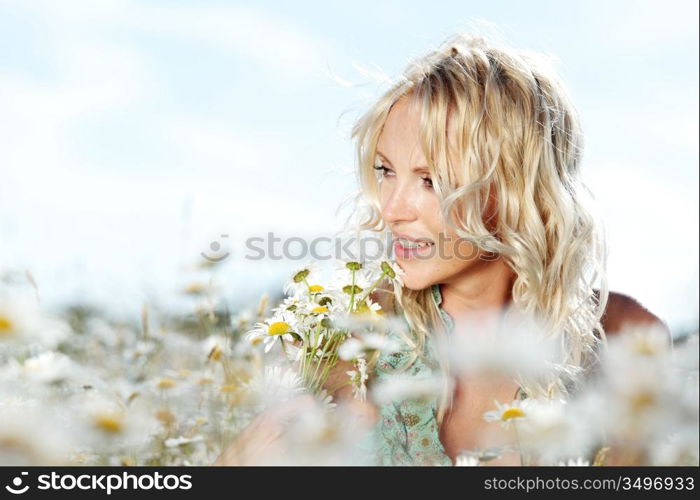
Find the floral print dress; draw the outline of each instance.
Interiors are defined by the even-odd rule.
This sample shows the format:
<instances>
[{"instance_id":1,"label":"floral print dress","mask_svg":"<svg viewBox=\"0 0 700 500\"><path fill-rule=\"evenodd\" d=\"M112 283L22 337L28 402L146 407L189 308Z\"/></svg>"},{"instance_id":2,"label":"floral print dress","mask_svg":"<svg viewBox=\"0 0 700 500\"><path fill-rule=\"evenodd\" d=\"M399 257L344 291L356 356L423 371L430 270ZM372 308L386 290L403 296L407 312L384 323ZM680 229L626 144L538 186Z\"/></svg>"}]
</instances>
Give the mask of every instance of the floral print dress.
<instances>
[{"instance_id":1,"label":"floral print dress","mask_svg":"<svg viewBox=\"0 0 700 500\"><path fill-rule=\"evenodd\" d=\"M453 465L451 458L447 455L439 436L439 426L437 418L438 399L433 397L428 399L408 399L384 404L379 409L379 419L363 445L364 450L369 453L369 462L374 465ZM396 338L402 347L396 352L381 356L378 361L375 374L376 383L382 383L395 372L402 375L409 375L417 380L434 378L437 364L434 349L427 337L425 344L425 362L421 357L417 357L410 347L403 340ZM439 285L432 285L433 298L450 331L454 330L454 320L441 308L442 298ZM515 397L524 398L526 394L520 389Z\"/></svg>"},{"instance_id":2,"label":"floral print dress","mask_svg":"<svg viewBox=\"0 0 700 500\"><path fill-rule=\"evenodd\" d=\"M371 456L370 461L377 465L452 465L452 461L447 454L439 438L439 428L437 418L437 400L433 398L427 401L410 399L383 404L379 409L379 419L365 444ZM377 383L383 382L395 372L421 379L433 378L435 373L420 357L416 357L410 346L400 339L395 338L403 347L395 353L381 356L378 361L375 374ZM426 362L435 362L435 353L426 338ZM438 306L442 301L438 285L433 285L433 296ZM440 308L441 313L451 330L454 323L449 315Z\"/></svg>"}]
</instances>

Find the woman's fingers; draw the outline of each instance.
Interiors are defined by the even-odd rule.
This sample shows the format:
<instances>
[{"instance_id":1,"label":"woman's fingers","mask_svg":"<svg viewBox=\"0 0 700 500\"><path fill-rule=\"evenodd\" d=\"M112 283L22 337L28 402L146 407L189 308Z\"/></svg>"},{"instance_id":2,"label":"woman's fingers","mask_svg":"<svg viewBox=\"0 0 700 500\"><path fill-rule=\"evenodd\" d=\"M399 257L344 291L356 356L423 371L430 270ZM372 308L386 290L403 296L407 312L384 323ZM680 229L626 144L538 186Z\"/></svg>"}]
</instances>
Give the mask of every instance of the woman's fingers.
<instances>
[{"instance_id":1,"label":"woman's fingers","mask_svg":"<svg viewBox=\"0 0 700 500\"><path fill-rule=\"evenodd\" d=\"M285 453L284 435L291 421L301 415L315 409L318 404L312 395L303 395L284 402L258 415L241 434L217 460L214 465L249 465L269 463Z\"/></svg>"}]
</instances>

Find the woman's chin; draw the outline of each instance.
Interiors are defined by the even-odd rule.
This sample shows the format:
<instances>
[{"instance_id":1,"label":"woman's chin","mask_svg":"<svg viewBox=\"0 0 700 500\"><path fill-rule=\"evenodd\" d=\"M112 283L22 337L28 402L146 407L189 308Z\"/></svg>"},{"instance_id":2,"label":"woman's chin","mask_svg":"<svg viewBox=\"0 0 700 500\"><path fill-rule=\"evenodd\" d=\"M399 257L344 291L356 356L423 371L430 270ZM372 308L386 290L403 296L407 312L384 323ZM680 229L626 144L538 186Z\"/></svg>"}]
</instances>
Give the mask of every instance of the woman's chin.
<instances>
[{"instance_id":1,"label":"woman's chin","mask_svg":"<svg viewBox=\"0 0 700 500\"><path fill-rule=\"evenodd\" d=\"M403 287L407 289L416 291L426 289L433 283L425 279L425 277L415 276L411 276L408 272L402 277L403 281Z\"/></svg>"},{"instance_id":2,"label":"woman's chin","mask_svg":"<svg viewBox=\"0 0 700 500\"><path fill-rule=\"evenodd\" d=\"M403 288L411 290L422 290L430 286L433 282L428 278L428 274L433 274L424 266L417 265L420 263L410 260L396 259L396 261L403 272L402 278Z\"/></svg>"}]
</instances>

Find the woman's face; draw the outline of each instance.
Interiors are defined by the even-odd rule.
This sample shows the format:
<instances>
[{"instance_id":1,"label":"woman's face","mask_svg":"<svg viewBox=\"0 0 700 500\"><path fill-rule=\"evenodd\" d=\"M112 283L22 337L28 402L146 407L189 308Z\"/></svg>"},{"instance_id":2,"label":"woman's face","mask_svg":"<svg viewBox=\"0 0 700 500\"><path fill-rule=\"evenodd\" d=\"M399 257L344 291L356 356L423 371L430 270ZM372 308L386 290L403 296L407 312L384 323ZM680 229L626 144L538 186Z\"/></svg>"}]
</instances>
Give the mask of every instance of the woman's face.
<instances>
[{"instance_id":1,"label":"woman's face","mask_svg":"<svg viewBox=\"0 0 700 500\"><path fill-rule=\"evenodd\" d=\"M480 262L478 248L464 239L459 239L454 230L443 223L437 195L433 189L428 168L420 147L419 124L419 110L410 108L408 98L402 98L392 107L378 141L378 157L375 163L382 177L380 184L380 197L382 217L392 233L393 247L398 264L405 271L404 284L409 289L419 290L438 283L449 283L469 273Z\"/></svg>"}]
</instances>

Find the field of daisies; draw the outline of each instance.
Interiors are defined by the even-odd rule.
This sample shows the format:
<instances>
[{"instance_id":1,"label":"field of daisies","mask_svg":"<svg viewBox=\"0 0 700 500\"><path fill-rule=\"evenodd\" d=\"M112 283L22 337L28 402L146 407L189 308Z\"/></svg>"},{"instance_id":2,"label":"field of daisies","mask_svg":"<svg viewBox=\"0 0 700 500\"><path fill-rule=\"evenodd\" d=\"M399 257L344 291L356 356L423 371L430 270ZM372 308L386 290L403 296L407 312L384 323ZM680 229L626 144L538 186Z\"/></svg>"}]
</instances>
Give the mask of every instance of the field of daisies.
<instances>
[{"instance_id":1,"label":"field of daisies","mask_svg":"<svg viewBox=\"0 0 700 500\"><path fill-rule=\"evenodd\" d=\"M0 465L209 465L241 436L255 418L297 397L312 396L314 404L285 428L288 453L268 459L268 463L341 465L373 463L359 443L366 443L368 434L346 404L336 400L336 389L352 400L383 405L407 399L437 397L442 385L439 379L414 380L398 372L373 384L372 371L376 360L402 349L404 322L386 313L375 298L378 285L401 280L400 269L392 262L339 262L333 280L323 283L313 265L298 268L273 298L264 297L247 309L230 312L213 280L192 284L181 292L191 297L192 308L177 315L163 313L146 305L132 315L137 321L120 321L80 304L51 315L40 303L40 289L23 273L4 273L0 286ZM698 465L698 332L676 332L672 347L658 331L639 329L611 339L601 359L600 376L572 398L543 397L496 402L484 418L496 433L517 429L519 453L536 465L606 465L607 456L624 457L627 463L643 465ZM457 373L487 373L533 377L567 368L557 365L553 347L513 328L504 332L509 338L474 339L451 347L451 368ZM456 465L487 465L504 450L464 450ZM346 367L338 378L338 364Z\"/></svg>"}]
</instances>

